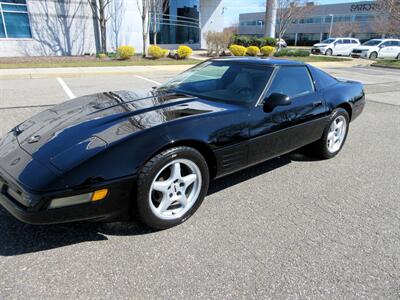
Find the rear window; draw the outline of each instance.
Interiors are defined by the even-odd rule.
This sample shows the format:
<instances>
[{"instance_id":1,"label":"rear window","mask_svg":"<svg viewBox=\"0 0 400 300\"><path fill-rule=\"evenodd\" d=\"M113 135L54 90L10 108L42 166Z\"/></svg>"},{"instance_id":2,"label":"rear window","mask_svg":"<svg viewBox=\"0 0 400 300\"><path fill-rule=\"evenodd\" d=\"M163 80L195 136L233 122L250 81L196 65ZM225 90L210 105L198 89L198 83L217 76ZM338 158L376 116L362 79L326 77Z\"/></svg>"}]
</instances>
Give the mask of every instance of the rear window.
<instances>
[{"instance_id":1,"label":"rear window","mask_svg":"<svg viewBox=\"0 0 400 300\"><path fill-rule=\"evenodd\" d=\"M316 82L318 90L319 89L321 89L326 88L330 86L332 86L338 83L337 79L332 76L321 70L310 66L310 70L315 82Z\"/></svg>"}]
</instances>

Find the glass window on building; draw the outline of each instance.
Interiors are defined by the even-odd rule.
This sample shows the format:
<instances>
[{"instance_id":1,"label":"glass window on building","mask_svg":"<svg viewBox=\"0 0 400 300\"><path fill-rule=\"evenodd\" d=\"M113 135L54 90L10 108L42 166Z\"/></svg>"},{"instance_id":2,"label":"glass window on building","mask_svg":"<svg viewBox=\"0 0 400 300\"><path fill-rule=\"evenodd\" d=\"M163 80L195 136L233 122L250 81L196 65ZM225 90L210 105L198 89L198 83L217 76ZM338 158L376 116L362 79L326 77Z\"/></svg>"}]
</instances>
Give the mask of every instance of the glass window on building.
<instances>
[{"instance_id":1,"label":"glass window on building","mask_svg":"<svg viewBox=\"0 0 400 300\"><path fill-rule=\"evenodd\" d=\"M355 15L355 21L360 22L365 22L372 21L374 18L374 16L370 14L361 14L359 15Z\"/></svg>"},{"instance_id":2,"label":"glass window on building","mask_svg":"<svg viewBox=\"0 0 400 300\"><path fill-rule=\"evenodd\" d=\"M0 38L30 38L32 37L27 7L26 0L0 0Z\"/></svg>"},{"instance_id":3,"label":"glass window on building","mask_svg":"<svg viewBox=\"0 0 400 300\"><path fill-rule=\"evenodd\" d=\"M157 26L157 44L194 44L199 43L200 39L199 12L199 0L177 0L175 1L167 1L166 9L162 12L159 13L159 20L155 26ZM153 41L153 33L150 34L151 41Z\"/></svg>"}]
</instances>

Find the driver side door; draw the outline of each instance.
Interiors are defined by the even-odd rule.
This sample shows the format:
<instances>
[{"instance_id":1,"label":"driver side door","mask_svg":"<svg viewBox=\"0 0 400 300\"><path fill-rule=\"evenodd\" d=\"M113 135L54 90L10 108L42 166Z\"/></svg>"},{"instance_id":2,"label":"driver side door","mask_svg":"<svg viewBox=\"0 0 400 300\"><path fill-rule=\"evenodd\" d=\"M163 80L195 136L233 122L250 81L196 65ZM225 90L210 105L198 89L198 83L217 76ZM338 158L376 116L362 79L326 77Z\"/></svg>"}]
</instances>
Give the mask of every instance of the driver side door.
<instances>
[{"instance_id":1,"label":"driver side door","mask_svg":"<svg viewBox=\"0 0 400 300\"><path fill-rule=\"evenodd\" d=\"M283 106L276 106L270 111L265 111L264 105L260 103L251 109L250 116L249 164L254 164L289 152L319 139L322 135L326 122L327 109L322 94L316 90L315 84L307 67L305 66L279 66L275 71L272 80L263 98L266 103L270 95L274 93L284 94L290 97L290 104Z\"/></svg>"}]
</instances>

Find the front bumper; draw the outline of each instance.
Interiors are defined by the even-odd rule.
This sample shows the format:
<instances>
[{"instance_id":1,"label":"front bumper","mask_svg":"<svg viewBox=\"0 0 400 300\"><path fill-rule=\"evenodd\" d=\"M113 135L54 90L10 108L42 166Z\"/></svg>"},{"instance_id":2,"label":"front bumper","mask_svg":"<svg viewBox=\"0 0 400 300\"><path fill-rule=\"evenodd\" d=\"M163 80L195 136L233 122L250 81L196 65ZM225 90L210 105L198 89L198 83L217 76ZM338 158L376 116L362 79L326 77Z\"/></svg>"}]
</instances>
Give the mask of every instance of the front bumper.
<instances>
[{"instance_id":1,"label":"front bumper","mask_svg":"<svg viewBox=\"0 0 400 300\"><path fill-rule=\"evenodd\" d=\"M369 55L367 51L358 52L360 51L354 52L355 51L351 52L351 57L354 58L365 58L365 59L369 57Z\"/></svg>"},{"instance_id":2,"label":"front bumper","mask_svg":"<svg viewBox=\"0 0 400 300\"><path fill-rule=\"evenodd\" d=\"M325 51L323 49L319 48L312 48L311 51L311 53L316 55L320 54L324 55L325 53Z\"/></svg>"},{"instance_id":3,"label":"front bumper","mask_svg":"<svg viewBox=\"0 0 400 300\"><path fill-rule=\"evenodd\" d=\"M126 220L130 218L132 189L133 185L131 179L108 183L104 183L100 185L88 187L84 189L61 191L56 193L39 195L28 195L34 197L42 199L33 207L28 207L23 205L7 192L7 186L10 179L3 176L0 193L0 204L10 213L19 220L26 223L39 225L44 224L51 224L72 222L89 220L96 221L107 221ZM68 196L87 193L102 188L109 188L109 193L106 198L100 201L53 209L48 209L51 199Z\"/></svg>"}]
</instances>

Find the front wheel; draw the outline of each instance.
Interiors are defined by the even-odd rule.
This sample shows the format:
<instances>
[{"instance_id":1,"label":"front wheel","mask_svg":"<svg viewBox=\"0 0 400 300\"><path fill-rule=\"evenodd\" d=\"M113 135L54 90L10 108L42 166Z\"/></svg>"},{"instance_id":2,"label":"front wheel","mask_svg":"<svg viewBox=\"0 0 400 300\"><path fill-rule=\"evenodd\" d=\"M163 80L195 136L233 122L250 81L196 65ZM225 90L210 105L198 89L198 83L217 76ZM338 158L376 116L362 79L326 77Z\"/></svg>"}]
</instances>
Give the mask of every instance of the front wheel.
<instances>
[{"instance_id":1,"label":"front wheel","mask_svg":"<svg viewBox=\"0 0 400 300\"><path fill-rule=\"evenodd\" d=\"M332 49L327 49L325 53L326 56L332 56L333 54L333 53Z\"/></svg>"},{"instance_id":2,"label":"front wheel","mask_svg":"<svg viewBox=\"0 0 400 300\"><path fill-rule=\"evenodd\" d=\"M332 113L328 123L324 131L323 135L321 139L315 143L315 149L318 155L324 158L332 158L338 154L342 148L344 144L347 137L349 126L349 114L345 109L341 108L336 108Z\"/></svg>"},{"instance_id":3,"label":"front wheel","mask_svg":"<svg viewBox=\"0 0 400 300\"><path fill-rule=\"evenodd\" d=\"M141 221L151 227L157 229L164 229L172 227L184 222L194 213L201 204L208 190L209 180L209 173L207 163L201 154L195 149L188 147L175 147L167 150L155 156L144 165L138 179L137 188L137 211Z\"/></svg>"},{"instance_id":4,"label":"front wheel","mask_svg":"<svg viewBox=\"0 0 400 300\"><path fill-rule=\"evenodd\" d=\"M375 52L372 52L369 57L371 60L376 60L378 56L379 55Z\"/></svg>"}]
</instances>

